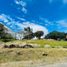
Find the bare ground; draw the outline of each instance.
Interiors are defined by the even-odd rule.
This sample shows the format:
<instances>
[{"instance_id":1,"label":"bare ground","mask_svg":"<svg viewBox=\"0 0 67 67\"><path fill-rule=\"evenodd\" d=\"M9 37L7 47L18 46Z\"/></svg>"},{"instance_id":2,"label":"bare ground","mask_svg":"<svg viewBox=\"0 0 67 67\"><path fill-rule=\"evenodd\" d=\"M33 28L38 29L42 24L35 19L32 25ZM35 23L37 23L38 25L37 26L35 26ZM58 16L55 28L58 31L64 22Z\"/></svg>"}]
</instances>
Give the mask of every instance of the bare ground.
<instances>
[{"instance_id":1,"label":"bare ground","mask_svg":"<svg viewBox=\"0 0 67 67\"><path fill-rule=\"evenodd\" d=\"M44 61L43 63L38 61L37 62L29 61L22 61L18 62L14 62L4 63L0 64L0 67L67 67L67 62L63 62L62 64L62 62L60 63L48 64L47 65Z\"/></svg>"},{"instance_id":2,"label":"bare ground","mask_svg":"<svg viewBox=\"0 0 67 67\"><path fill-rule=\"evenodd\" d=\"M40 48L28 49L16 49L18 48L10 49L5 49L1 48L0 51L0 67L67 67L67 49L59 48L60 49L56 48L46 48L48 49L44 48Z\"/></svg>"}]
</instances>

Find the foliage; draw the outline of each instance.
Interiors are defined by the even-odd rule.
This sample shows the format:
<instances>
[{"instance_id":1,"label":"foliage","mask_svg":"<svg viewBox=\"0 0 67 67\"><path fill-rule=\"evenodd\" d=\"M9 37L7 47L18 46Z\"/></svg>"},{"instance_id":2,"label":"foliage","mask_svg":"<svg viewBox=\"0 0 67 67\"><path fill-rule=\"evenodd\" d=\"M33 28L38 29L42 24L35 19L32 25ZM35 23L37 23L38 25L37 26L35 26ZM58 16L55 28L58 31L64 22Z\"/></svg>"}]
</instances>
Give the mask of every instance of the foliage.
<instances>
[{"instance_id":1,"label":"foliage","mask_svg":"<svg viewBox=\"0 0 67 67\"><path fill-rule=\"evenodd\" d=\"M5 44L9 45L12 44L25 44L23 43L28 44L34 44L35 47L35 45L39 47L44 48L45 45L50 45L52 47L59 47L59 46L63 47L67 46L67 41L62 40L60 41L55 40L51 39L42 39L38 40L39 39L35 40L15 40L11 42L6 42Z\"/></svg>"},{"instance_id":2,"label":"foliage","mask_svg":"<svg viewBox=\"0 0 67 67\"><path fill-rule=\"evenodd\" d=\"M31 39L35 36L34 35L31 28L29 27L25 28L24 29L24 38L22 39Z\"/></svg>"},{"instance_id":3,"label":"foliage","mask_svg":"<svg viewBox=\"0 0 67 67\"><path fill-rule=\"evenodd\" d=\"M39 39L41 39L41 35L42 37L44 33L43 31L38 31L33 34Z\"/></svg>"},{"instance_id":4,"label":"foliage","mask_svg":"<svg viewBox=\"0 0 67 67\"><path fill-rule=\"evenodd\" d=\"M11 36L12 35L5 32L6 31L8 30L3 26L5 25L0 24L0 39L2 39L2 41L7 42L8 41L12 41L10 40L14 38Z\"/></svg>"},{"instance_id":5,"label":"foliage","mask_svg":"<svg viewBox=\"0 0 67 67\"><path fill-rule=\"evenodd\" d=\"M51 32L44 37L47 39L53 39L58 40L65 39L66 36L64 32L52 31L54 32Z\"/></svg>"},{"instance_id":6,"label":"foliage","mask_svg":"<svg viewBox=\"0 0 67 67\"><path fill-rule=\"evenodd\" d=\"M4 36L4 27L1 23L0 25L0 38L3 38Z\"/></svg>"},{"instance_id":7,"label":"foliage","mask_svg":"<svg viewBox=\"0 0 67 67\"><path fill-rule=\"evenodd\" d=\"M13 40L14 40L14 39L11 34L5 33L5 35L2 39L2 41L7 42Z\"/></svg>"}]
</instances>

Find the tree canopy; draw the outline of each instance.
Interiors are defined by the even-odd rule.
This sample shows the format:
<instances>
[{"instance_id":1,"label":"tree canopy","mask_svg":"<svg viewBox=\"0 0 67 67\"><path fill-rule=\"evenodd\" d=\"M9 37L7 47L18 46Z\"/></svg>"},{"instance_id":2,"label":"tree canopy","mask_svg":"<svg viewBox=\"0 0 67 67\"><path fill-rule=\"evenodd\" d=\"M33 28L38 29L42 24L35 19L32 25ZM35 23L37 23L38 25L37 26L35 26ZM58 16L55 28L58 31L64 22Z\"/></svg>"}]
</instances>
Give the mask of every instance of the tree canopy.
<instances>
[{"instance_id":1,"label":"tree canopy","mask_svg":"<svg viewBox=\"0 0 67 67\"><path fill-rule=\"evenodd\" d=\"M0 24L0 39L2 39L4 41L8 41L9 39L13 39L13 38L10 33L9 35L7 32L4 32L8 29L6 28L5 28L3 24Z\"/></svg>"},{"instance_id":2,"label":"tree canopy","mask_svg":"<svg viewBox=\"0 0 67 67\"><path fill-rule=\"evenodd\" d=\"M34 36L34 34L31 28L29 27L25 28L24 29L24 39L32 39Z\"/></svg>"},{"instance_id":3,"label":"tree canopy","mask_svg":"<svg viewBox=\"0 0 67 67\"><path fill-rule=\"evenodd\" d=\"M38 31L33 34L39 39L41 39L41 35L42 37L44 33L43 31Z\"/></svg>"},{"instance_id":4,"label":"tree canopy","mask_svg":"<svg viewBox=\"0 0 67 67\"><path fill-rule=\"evenodd\" d=\"M61 40L59 39L65 39L66 36L64 32L52 31L54 32L51 32L44 37L48 39L52 39L59 40L57 39Z\"/></svg>"}]
</instances>

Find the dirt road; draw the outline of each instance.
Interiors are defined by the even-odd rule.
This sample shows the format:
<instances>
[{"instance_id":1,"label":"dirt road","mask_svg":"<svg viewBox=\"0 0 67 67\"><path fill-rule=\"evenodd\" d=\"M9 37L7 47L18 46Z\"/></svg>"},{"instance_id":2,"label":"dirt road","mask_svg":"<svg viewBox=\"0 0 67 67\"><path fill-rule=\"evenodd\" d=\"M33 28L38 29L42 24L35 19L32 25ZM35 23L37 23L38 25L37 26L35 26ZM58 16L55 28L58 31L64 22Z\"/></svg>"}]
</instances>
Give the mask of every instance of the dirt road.
<instances>
[{"instance_id":1,"label":"dirt road","mask_svg":"<svg viewBox=\"0 0 67 67\"><path fill-rule=\"evenodd\" d=\"M0 67L67 67L67 62L65 63L66 62L62 63L58 63L52 64L38 63L30 61L28 62L29 61L25 62L20 61L22 62L16 62L4 63L0 64Z\"/></svg>"}]
</instances>

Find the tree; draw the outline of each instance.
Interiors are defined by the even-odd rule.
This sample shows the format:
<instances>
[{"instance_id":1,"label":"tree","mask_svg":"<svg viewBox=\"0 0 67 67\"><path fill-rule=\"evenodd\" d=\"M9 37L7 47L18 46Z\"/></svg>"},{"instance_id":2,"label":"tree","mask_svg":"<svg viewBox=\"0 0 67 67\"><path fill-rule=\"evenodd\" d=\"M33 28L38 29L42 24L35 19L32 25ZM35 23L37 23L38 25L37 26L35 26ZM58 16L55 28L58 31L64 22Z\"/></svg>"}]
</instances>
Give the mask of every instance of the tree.
<instances>
[{"instance_id":1,"label":"tree","mask_svg":"<svg viewBox=\"0 0 67 67\"><path fill-rule=\"evenodd\" d=\"M29 27L25 28L24 29L24 38L22 39L31 39L35 36L34 35L31 28Z\"/></svg>"},{"instance_id":2,"label":"tree","mask_svg":"<svg viewBox=\"0 0 67 67\"><path fill-rule=\"evenodd\" d=\"M53 39L58 40L65 39L65 33L63 32L54 31L52 32L51 32L44 37L47 39Z\"/></svg>"},{"instance_id":3,"label":"tree","mask_svg":"<svg viewBox=\"0 0 67 67\"><path fill-rule=\"evenodd\" d=\"M39 39L41 39L41 35L42 37L44 33L43 31L38 31L33 34Z\"/></svg>"},{"instance_id":4,"label":"tree","mask_svg":"<svg viewBox=\"0 0 67 67\"><path fill-rule=\"evenodd\" d=\"M5 31L4 32L4 28L5 30L4 25L0 24L0 39L4 37L4 33Z\"/></svg>"},{"instance_id":5,"label":"tree","mask_svg":"<svg viewBox=\"0 0 67 67\"><path fill-rule=\"evenodd\" d=\"M12 39L13 39L12 35L7 33L7 31L8 29L3 26L5 25L0 24L0 39L2 39L2 41L8 41Z\"/></svg>"}]
</instances>

